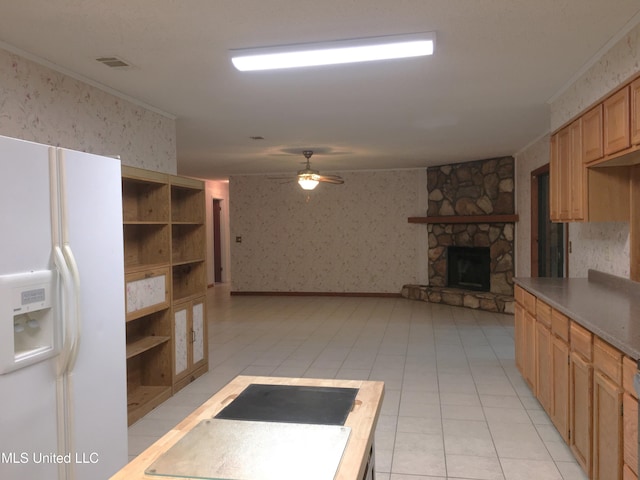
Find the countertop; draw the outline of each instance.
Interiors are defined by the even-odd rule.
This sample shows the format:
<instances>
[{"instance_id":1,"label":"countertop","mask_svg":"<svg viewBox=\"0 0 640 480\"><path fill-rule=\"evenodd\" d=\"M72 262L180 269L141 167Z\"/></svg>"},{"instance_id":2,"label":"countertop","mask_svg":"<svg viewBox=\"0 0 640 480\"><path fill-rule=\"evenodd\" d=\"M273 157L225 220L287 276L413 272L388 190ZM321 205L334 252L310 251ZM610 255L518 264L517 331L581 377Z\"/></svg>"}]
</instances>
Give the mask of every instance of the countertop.
<instances>
[{"instance_id":1,"label":"countertop","mask_svg":"<svg viewBox=\"0 0 640 480\"><path fill-rule=\"evenodd\" d=\"M636 361L640 360L640 283L593 270L589 270L588 278L514 278L515 283L583 326Z\"/></svg>"},{"instance_id":2,"label":"countertop","mask_svg":"<svg viewBox=\"0 0 640 480\"><path fill-rule=\"evenodd\" d=\"M356 480L362 478L366 468L369 451L373 444L376 423L381 409L384 389L384 382L374 381L320 379L273 377L238 376L220 390L166 434L113 476L110 480L157 480L162 477L148 475L144 473L147 468L202 421L213 417L236 398L249 384L295 385L304 386L350 388L359 388L353 407L343 426L352 429L336 474L335 480Z\"/></svg>"}]
</instances>

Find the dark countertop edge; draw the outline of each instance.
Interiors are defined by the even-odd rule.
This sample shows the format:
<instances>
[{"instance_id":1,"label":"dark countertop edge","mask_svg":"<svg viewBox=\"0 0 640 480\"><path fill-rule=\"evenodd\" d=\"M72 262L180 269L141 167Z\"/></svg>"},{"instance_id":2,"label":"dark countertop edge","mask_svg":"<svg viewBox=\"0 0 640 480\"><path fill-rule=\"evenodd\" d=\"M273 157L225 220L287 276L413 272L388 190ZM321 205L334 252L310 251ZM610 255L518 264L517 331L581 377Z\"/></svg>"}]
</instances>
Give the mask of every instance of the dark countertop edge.
<instances>
[{"instance_id":1,"label":"dark countertop edge","mask_svg":"<svg viewBox=\"0 0 640 480\"><path fill-rule=\"evenodd\" d=\"M609 329L604 328L597 322L589 319L589 312L581 312L572 309L550 297L548 292L552 292L560 288L564 290L570 289L572 285L590 288L591 284L595 294L602 294L611 289L611 294L627 297L631 302L640 304L640 283L595 270L588 270L588 278L560 278L520 277L514 278L514 282L565 315L613 346L637 362L640 369L640 344L622 339Z\"/></svg>"}]
</instances>

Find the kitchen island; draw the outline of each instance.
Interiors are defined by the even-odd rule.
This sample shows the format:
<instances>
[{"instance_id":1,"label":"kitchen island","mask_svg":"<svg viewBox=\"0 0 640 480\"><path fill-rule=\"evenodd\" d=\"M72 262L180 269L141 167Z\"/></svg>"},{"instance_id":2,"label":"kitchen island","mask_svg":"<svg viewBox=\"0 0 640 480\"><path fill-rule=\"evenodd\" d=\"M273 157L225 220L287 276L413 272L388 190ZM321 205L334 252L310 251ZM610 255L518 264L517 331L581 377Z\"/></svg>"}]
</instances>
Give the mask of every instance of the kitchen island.
<instances>
[{"instance_id":1,"label":"kitchen island","mask_svg":"<svg viewBox=\"0 0 640 480\"><path fill-rule=\"evenodd\" d=\"M250 430L255 426L257 430L289 429L290 434L277 437L288 441L300 431L303 436L316 431L321 438L327 429L331 435L337 430L345 431L348 438L343 451L338 456L339 462L334 478L338 480L365 480L373 469L373 449L375 428L382 403L384 388L383 382L372 381L244 376L238 376L215 394L166 434L113 476L111 480L157 480L161 478L185 478L185 476L166 476L166 472L148 473L170 455L175 458L182 445L189 446L190 436L194 437L200 431L215 426L221 434L229 430L226 425L232 425L236 436L246 429ZM224 420L217 417L249 387L256 385L267 385L297 387L309 387L327 390L346 390L353 389L357 390L353 404L342 425L304 425L297 423L273 423L240 421L235 424L224 424L235 420ZM278 454L278 445L269 443L268 447ZM186 447L184 455L189 455L192 449ZM324 452L317 452L319 459L323 458ZM255 444L245 443L251 448L255 448ZM204 476L194 476L190 478L207 478ZM308 469L313 469L314 465L308 465ZM234 478L228 474L226 478ZM235 428L242 425L243 429ZM189 460L192 464L197 461Z\"/></svg>"}]
</instances>

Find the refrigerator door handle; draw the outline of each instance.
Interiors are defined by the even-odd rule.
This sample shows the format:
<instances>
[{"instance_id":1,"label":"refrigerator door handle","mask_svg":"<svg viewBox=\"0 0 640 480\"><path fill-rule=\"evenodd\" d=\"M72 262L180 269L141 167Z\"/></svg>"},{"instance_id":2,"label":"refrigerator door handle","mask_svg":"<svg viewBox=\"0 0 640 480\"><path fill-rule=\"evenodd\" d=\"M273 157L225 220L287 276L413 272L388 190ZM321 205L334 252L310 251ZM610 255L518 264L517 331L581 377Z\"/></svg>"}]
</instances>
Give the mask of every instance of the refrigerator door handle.
<instances>
[{"instance_id":1,"label":"refrigerator door handle","mask_svg":"<svg viewBox=\"0 0 640 480\"><path fill-rule=\"evenodd\" d=\"M67 368L69 372L73 371L77 357L81 333L80 304L80 277L76 261L70 246L66 241L63 247L63 252L71 277L71 286L70 291L74 305L72 309L72 318L68 321L73 324L73 341L69 355L69 362Z\"/></svg>"},{"instance_id":2,"label":"refrigerator door handle","mask_svg":"<svg viewBox=\"0 0 640 480\"><path fill-rule=\"evenodd\" d=\"M73 299L73 283L72 276L61 248L57 244L53 249L54 255L54 261L61 278L63 297L64 312L61 313L63 328L63 340L58 365L58 375L61 376L67 373L72 349L74 341L74 334L73 327L67 319L72 316L71 309L76 308Z\"/></svg>"}]
</instances>

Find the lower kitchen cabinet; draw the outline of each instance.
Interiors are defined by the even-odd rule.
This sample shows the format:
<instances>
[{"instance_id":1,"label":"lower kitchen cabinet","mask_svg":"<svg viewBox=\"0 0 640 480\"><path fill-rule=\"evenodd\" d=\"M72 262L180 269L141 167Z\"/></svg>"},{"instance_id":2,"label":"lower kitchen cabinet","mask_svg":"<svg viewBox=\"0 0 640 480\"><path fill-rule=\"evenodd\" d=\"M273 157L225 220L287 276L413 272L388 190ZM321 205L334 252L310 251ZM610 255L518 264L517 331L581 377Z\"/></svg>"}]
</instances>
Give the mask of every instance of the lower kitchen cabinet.
<instances>
[{"instance_id":1,"label":"lower kitchen cabinet","mask_svg":"<svg viewBox=\"0 0 640 480\"><path fill-rule=\"evenodd\" d=\"M519 370L562 437L566 441L579 464L591 480L638 480L638 394L634 387L634 378L639 372L636 361L578 323L537 298L532 308L530 297L528 304L524 301L530 293L517 291L515 311L515 358Z\"/></svg>"},{"instance_id":2,"label":"lower kitchen cabinet","mask_svg":"<svg viewBox=\"0 0 640 480\"><path fill-rule=\"evenodd\" d=\"M569 443L569 397L570 357L569 346L564 340L554 335L551 342L551 364L552 380L551 399L552 403L551 420L565 442Z\"/></svg>"},{"instance_id":3,"label":"lower kitchen cabinet","mask_svg":"<svg viewBox=\"0 0 640 480\"><path fill-rule=\"evenodd\" d=\"M206 314L205 310L206 298L202 297L194 300L174 305L173 312L174 340L174 392L182 388L199 376L207 371L206 356L207 343Z\"/></svg>"},{"instance_id":4,"label":"lower kitchen cabinet","mask_svg":"<svg viewBox=\"0 0 640 480\"><path fill-rule=\"evenodd\" d=\"M594 385L593 418L593 480L614 480L622 478L622 389L598 370L594 375L593 381Z\"/></svg>"},{"instance_id":5,"label":"lower kitchen cabinet","mask_svg":"<svg viewBox=\"0 0 640 480\"><path fill-rule=\"evenodd\" d=\"M587 475L591 476L592 430L592 419L593 415L592 400L593 368L591 364L576 352L572 352L570 359L570 420L569 424L570 434L570 447L580 465Z\"/></svg>"}]
</instances>

